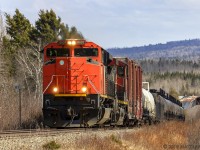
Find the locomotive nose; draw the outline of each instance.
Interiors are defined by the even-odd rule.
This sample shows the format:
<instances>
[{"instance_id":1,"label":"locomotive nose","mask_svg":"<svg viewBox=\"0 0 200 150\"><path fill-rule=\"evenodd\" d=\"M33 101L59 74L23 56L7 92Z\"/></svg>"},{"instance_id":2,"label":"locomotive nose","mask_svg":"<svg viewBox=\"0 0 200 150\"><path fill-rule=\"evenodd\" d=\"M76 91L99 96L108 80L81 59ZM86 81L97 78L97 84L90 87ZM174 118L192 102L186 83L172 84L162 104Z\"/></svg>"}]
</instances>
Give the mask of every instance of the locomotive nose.
<instances>
[{"instance_id":1,"label":"locomotive nose","mask_svg":"<svg viewBox=\"0 0 200 150\"><path fill-rule=\"evenodd\" d=\"M57 58L56 63L56 74L58 75L62 75L66 74L66 72L68 69L68 58Z\"/></svg>"},{"instance_id":2,"label":"locomotive nose","mask_svg":"<svg viewBox=\"0 0 200 150\"><path fill-rule=\"evenodd\" d=\"M69 65L69 59L65 57L57 57L56 60L55 72L56 78L55 83L56 81L55 86L57 87L57 91L56 92L60 94L65 93L66 93L66 88L68 79Z\"/></svg>"}]
</instances>

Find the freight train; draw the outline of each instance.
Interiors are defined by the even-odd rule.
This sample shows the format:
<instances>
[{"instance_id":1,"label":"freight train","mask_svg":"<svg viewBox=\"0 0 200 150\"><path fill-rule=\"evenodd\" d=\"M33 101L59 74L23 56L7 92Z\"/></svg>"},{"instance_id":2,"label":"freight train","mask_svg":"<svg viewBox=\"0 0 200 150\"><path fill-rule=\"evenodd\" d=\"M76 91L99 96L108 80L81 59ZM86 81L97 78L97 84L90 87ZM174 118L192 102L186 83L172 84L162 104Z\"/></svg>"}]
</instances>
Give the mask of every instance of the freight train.
<instances>
[{"instance_id":1,"label":"freight train","mask_svg":"<svg viewBox=\"0 0 200 150\"><path fill-rule=\"evenodd\" d=\"M172 111L169 105L164 106L164 103L170 103L174 109L178 108L182 109L181 106L167 100L163 93L154 92L151 96L155 96L152 100L153 108L149 107L145 107L149 101L148 94L144 94L144 90L142 88L142 69L136 62L127 58L113 58L112 55L100 46L92 42L80 39L68 39L50 43L43 49L44 62L43 69L43 109L44 125L54 128L69 127L78 127L101 126L109 125L110 126L127 126L137 124L143 120L154 121L164 118L160 113L163 113L164 117L173 116L179 116L178 112L172 112ZM159 105L159 110L156 109Z\"/></svg>"}]
</instances>

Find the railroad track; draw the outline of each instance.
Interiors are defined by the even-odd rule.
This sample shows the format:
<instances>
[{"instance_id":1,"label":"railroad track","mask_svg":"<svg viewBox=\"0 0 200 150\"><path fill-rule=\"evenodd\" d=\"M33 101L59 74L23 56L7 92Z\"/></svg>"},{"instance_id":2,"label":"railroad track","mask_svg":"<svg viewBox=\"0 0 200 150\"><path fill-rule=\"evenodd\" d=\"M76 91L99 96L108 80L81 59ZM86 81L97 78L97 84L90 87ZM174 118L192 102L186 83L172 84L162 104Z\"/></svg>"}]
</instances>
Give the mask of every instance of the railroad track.
<instances>
[{"instance_id":1,"label":"railroad track","mask_svg":"<svg viewBox=\"0 0 200 150\"><path fill-rule=\"evenodd\" d=\"M75 133L85 132L85 129L78 128L76 129L31 129L15 130L9 130L1 131L0 134L0 139L5 138L15 138L33 136L55 136L61 134L73 133L77 134Z\"/></svg>"},{"instance_id":2,"label":"railroad track","mask_svg":"<svg viewBox=\"0 0 200 150\"><path fill-rule=\"evenodd\" d=\"M34 136L56 136L60 134L79 134L85 132L93 132L109 130L121 130L126 128L70 128L66 129L29 129L13 130L5 130L0 132L0 139L20 138ZM126 129L128 129L127 127Z\"/></svg>"}]
</instances>

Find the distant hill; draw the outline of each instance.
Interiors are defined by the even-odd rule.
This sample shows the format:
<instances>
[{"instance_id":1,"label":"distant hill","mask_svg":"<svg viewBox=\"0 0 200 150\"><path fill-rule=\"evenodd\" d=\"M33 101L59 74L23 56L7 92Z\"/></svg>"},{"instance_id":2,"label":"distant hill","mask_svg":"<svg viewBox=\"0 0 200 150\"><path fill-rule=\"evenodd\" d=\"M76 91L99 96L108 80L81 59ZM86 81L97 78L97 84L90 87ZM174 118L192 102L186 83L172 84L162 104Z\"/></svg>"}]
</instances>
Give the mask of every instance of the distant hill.
<instances>
[{"instance_id":1,"label":"distant hill","mask_svg":"<svg viewBox=\"0 0 200 150\"><path fill-rule=\"evenodd\" d=\"M176 41L171 41L164 44L159 43L159 44L152 45L152 44L145 46L125 48L113 48L107 50L114 56L119 57L129 57L129 58L141 60L142 59L157 59L161 58L176 59L192 60L196 60L200 59L200 39L194 39L190 40Z\"/></svg>"}]
</instances>

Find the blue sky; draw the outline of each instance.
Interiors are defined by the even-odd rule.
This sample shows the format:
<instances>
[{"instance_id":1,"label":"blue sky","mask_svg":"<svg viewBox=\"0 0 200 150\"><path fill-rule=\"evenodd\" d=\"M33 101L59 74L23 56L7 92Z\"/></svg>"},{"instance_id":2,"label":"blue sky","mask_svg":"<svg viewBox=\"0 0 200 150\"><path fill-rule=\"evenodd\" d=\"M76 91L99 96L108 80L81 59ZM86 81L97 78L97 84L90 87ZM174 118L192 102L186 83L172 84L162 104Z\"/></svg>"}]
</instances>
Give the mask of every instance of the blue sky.
<instances>
[{"instance_id":1,"label":"blue sky","mask_svg":"<svg viewBox=\"0 0 200 150\"><path fill-rule=\"evenodd\" d=\"M57 15L61 17L62 21L70 26L76 26L79 31L85 36L87 40L95 42L105 48L118 47L128 47L145 45L159 43L164 43L168 41L183 40L187 39L200 38L200 0L56 0L0 0L0 9L2 12L6 12L12 15L17 7L33 24L38 18L39 9L53 9Z\"/></svg>"}]
</instances>

